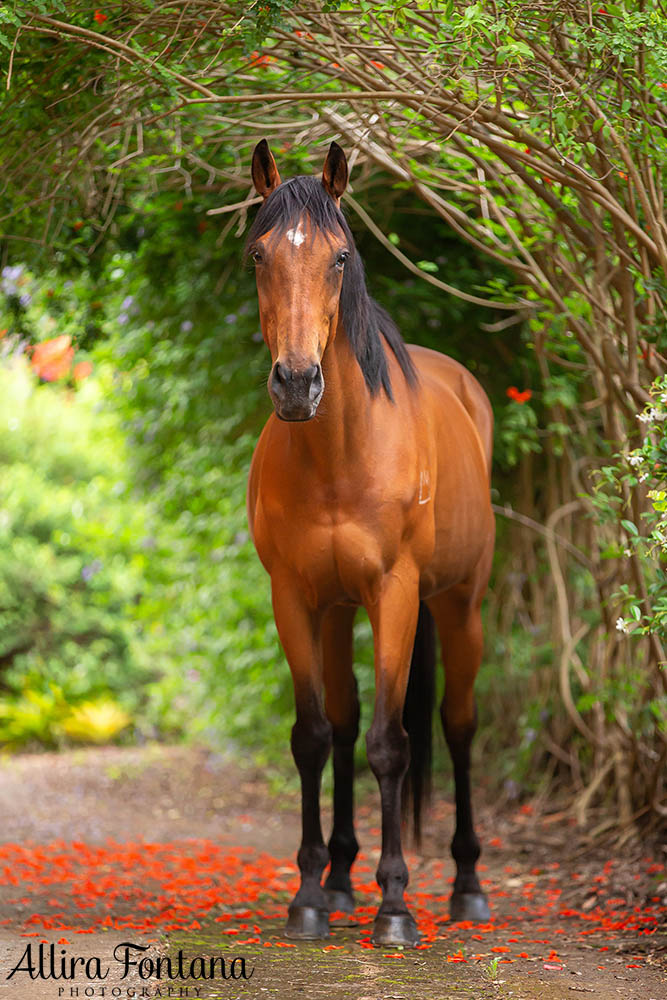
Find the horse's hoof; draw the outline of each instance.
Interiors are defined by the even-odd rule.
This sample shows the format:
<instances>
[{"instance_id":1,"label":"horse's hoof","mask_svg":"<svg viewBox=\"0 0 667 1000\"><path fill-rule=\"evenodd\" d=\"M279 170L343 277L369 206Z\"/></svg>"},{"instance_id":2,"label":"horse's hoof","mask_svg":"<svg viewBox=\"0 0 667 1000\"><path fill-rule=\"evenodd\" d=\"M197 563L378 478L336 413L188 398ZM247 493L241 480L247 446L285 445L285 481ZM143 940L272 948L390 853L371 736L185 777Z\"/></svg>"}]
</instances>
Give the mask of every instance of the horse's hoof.
<instances>
[{"instance_id":1,"label":"horse's hoof","mask_svg":"<svg viewBox=\"0 0 667 1000\"><path fill-rule=\"evenodd\" d=\"M450 900L450 918L452 922L469 921L476 923L487 923L491 918L491 913L485 895L481 892L466 892L462 893L453 893Z\"/></svg>"},{"instance_id":2,"label":"horse's hoof","mask_svg":"<svg viewBox=\"0 0 667 1000\"><path fill-rule=\"evenodd\" d=\"M346 892L341 890L329 889L324 888L324 891L327 898L327 903L329 912L340 911L347 913L353 913L356 907L354 896L351 892Z\"/></svg>"},{"instance_id":3,"label":"horse's hoof","mask_svg":"<svg viewBox=\"0 0 667 1000\"><path fill-rule=\"evenodd\" d=\"M375 920L371 941L375 945L401 945L413 947L419 944L420 938L416 922L410 913L378 915Z\"/></svg>"},{"instance_id":4,"label":"horse's hoof","mask_svg":"<svg viewBox=\"0 0 667 1000\"><path fill-rule=\"evenodd\" d=\"M329 915L328 911L308 906L294 906L289 909L285 933L288 938L307 940L325 938L329 937Z\"/></svg>"}]
</instances>

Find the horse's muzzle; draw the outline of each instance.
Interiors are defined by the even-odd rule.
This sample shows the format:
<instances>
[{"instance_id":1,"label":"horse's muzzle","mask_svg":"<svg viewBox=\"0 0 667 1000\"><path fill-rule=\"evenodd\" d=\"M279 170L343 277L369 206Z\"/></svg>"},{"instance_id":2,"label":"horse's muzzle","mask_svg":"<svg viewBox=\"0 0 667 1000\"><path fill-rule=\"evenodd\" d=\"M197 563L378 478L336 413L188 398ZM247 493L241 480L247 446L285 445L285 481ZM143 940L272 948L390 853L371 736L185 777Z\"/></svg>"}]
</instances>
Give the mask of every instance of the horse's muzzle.
<instances>
[{"instance_id":1,"label":"horse's muzzle","mask_svg":"<svg viewBox=\"0 0 667 1000\"><path fill-rule=\"evenodd\" d=\"M287 421L307 421L314 417L324 389L324 381L320 364L314 364L303 370L292 369L277 360L273 367L268 384L269 393L274 404L276 415L281 419Z\"/></svg>"}]
</instances>

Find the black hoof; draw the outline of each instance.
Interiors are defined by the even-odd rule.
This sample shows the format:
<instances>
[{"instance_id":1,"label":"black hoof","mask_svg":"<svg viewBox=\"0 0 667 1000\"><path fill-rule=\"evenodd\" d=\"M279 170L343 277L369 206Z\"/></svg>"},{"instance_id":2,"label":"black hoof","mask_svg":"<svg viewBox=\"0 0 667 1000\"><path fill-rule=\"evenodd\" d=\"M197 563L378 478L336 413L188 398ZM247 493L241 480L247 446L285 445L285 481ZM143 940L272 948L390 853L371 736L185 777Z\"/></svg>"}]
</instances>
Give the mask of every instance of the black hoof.
<instances>
[{"instance_id":1,"label":"black hoof","mask_svg":"<svg viewBox=\"0 0 667 1000\"><path fill-rule=\"evenodd\" d=\"M329 912L340 911L347 913L353 913L356 906L353 894L344 891L324 888L325 894L327 898L327 903Z\"/></svg>"},{"instance_id":2,"label":"black hoof","mask_svg":"<svg viewBox=\"0 0 667 1000\"><path fill-rule=\"evenodd\" d=\"M378 915L375 920L371 941L375 945L401 945L412 947L419 944L420 938L416 923L411 914L405 913L403 914Z\"/></svg>"},{"instance_id":3,"label":"black hoof","mask_svg":"<svg viewBox=\"0 0 667 1000\"><path fill-rule=\"evenodd\" d=\"M329 937L329 916L328 911L306 906L294 906L289 909L285 933L287 938L309 940Z\"/></svg>"},{"instance_id":4,"label":"black hoof","mask_svg":"<svg viewBox=\"0 0 667 1000\"><path fill-rule=\"evenodd\" d=\"M487 923L491 918L491 913L485 895L481 892L471 893L453 893L450 900L450 918L452 922L469 921L477 923Z\"/></svg>"}]
</instances>

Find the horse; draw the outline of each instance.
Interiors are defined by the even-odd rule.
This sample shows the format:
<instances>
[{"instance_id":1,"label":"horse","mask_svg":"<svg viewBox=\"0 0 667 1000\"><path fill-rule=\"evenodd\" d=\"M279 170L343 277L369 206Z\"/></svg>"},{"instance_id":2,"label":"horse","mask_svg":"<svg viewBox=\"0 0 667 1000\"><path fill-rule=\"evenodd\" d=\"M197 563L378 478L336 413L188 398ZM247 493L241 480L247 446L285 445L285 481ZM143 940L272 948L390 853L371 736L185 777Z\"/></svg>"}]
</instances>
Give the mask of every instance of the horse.
<instances>
[{"instance_id":1,"label":"horse","mask_svg":"<svg viewBox=\"0 0 667 1000\"><path fill-rule=\"evenodd\" d=\"M428 795L431 723L434 709L435 629L440 637L446 687L440 711L455 777L456 825L451 847L457 870L450 905L451 920L487 921L491 915L475 869L481 848L474 830L469 776L471 742L477 725L473 686L482 656L481 604L490 576L495 530L489 491L493 417L487 395L464 366L440 353L404 342L390 317L368 294L362 262L340 204L349 177L345 153L333 141L320 176L298 176L282 182L267 141L261 140L252 154L252 180L262 201L246 241L246 258L254 262L262 335L273 359L267 386L274 408L259 438L250 466L247 507L251 538L270 578L275 623L293 680L296 715L290 745L301 783L302 837L297 857L301 885L289 906L286 936L311 940L329 936L329 912L355 909L350 872L359 848L354 829L354 747L359 728L359 704L353 666L353 625L357 608L365 607L373 630L375 682L374 716L366 737L368 762L380 786L383 845L376 874L382 895L371 938L374 944L417 945L420 932L403 896L409 879L401 842L402 789L408 769L418 836L422 800ZM333 746L333 832L325 845L320 818L320 777Z\"/></svg>"}]
</instances>

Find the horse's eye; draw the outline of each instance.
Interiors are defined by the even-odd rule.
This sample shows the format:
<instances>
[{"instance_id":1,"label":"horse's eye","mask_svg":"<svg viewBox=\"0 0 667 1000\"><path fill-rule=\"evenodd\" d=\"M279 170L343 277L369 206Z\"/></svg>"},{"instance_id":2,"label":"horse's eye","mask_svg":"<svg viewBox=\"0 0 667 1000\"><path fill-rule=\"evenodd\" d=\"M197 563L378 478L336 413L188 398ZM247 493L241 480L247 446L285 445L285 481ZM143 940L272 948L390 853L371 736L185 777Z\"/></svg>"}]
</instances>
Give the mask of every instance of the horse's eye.
<instances>
[{"instance_id":1,"label":"horse's eye","mask_svg":"<svg viewBox=\"0 0 667 1000\"><path fill-rule=\"evenodd\" d=\"M350 255L348 251L341 251L336 258L335 265L337 269L342 270L346 261Z\"/></svg>"},{"instance_id":2,"label":"horse's eye","mask_svg":"<svg viewBox=\"0 0 667 1000\"><path fill-rule=\"evenodd\" d=\"M252 261L257 264L263 260L262 255L260 251L256 249L253 249L250 254Z\"/></svg>"}]
</instances>

